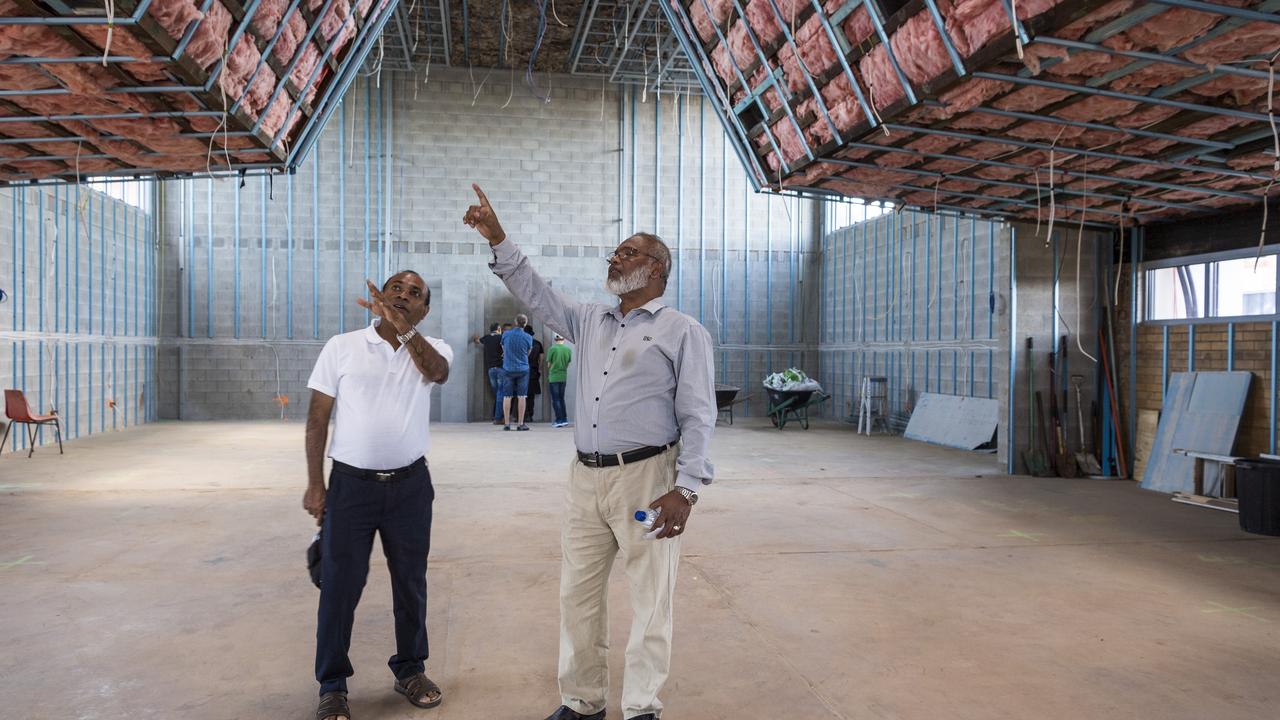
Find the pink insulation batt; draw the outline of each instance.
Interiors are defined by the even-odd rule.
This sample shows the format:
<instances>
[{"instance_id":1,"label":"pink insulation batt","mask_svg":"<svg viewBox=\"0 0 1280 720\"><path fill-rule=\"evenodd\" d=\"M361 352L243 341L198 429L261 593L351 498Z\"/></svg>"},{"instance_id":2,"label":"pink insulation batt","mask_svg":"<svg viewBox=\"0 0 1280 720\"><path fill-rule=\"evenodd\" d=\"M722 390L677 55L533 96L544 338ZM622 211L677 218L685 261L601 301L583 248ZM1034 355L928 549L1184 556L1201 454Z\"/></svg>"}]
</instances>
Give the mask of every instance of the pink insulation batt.
<instances>
[{"instance_id":1,"label":"pink insulation batt","mask_svg":"<svg viewBox=\"0 0 1280 720\"><path fill-rule=\"evenodd\" d=\"M297 107L301 101L313 102L332 73L326 62L344 63L359 22L367 22L374 11L373 0L335 0L321 16L324 0L302 0L301 9L288 14L290 0L262 0L244 30L233 43L242 22L219 0L202 12L203 0L152 0L145 13L154 24L104 26L80 25L62 29L39 26L0 26L0 56L64 58L108 54L134 59L104 67L99 63L0 65L0 86L7 90L58 91L62 93L9 96L13 109L0 109L0 116L31 115L34 121L0 123L0 137L13 139L69 136L69 141L0 145L0 181L75 175L76 155L107 155L112 159L86 158L77 163L80 174L130 170L185 173L226 166L223 149L234 150L236 161L278 162L259 137L221 135L249 131L261 117L261 133L276 145L293 141L298 128L309 120ZM238 104L236 115L46 120L42 117L220 111ZM128 93L128 87L152 85L202 85L216 73L211 91ZM29 13L11 0L0 0L0 16L21 16ZM167 56L188 31L192 33L179 65ZM263 64L264 52L282 23L285 27ZM310 29L308 16L317 24L312 41L303 43ZM281 76L296 57L297 62L282 88ZM215 133L214 139L187 137L193 133Z\"/></svg>"},{"instance_id":2,"label":"pink insulation batt","mask_svg":"<svg viewBox=\"0 0 1280 720\"><path fill-rule=\"evenodd\" d=\"M994 78L956 77L943 39L949 40L971 71L1033 76L1083 88L1085 84L1138 97L1181 83L1169 99L1211 107L1231 107L1265 115L1268 98L1267 79L1213 71L1226 63L1266 71L1265 59L1280 50L1280 24L1229 18L1219 14L1134 0L1092 1L1084 12L1076 0L1018 0L1015 11L1034 36L1017 54L1012 24L1004 0L936 0L943 28L918 4L883 17L889 40L886 47L863 4L833 27L851 49L845 58L855 81L880 121L913 127L885 133L871 127L833 43L810 0L775 0L779 13L765 0L740 0L741 16L727 0L667 0L689 14L688 30L711 57L711 71L736 103L780 70L787 98L771 92L763 98L770 115L763 124L774 136L782 158L757 125L753 145L771 184L827 188L871 198L917 202L930 193L910 192L901 184L930 185L929 178L900 172L908 168L954 175L939 185L943 197L949 191L1034 200L1025 188L991 185L990 180L1047 181L1049 152L1009 143L1016 140L1055 146L1055 166L1075 172L1078 189L1119 195L1161 197L1166 201L1222 208L1222 198L1124 183L1118 179L1159 177L1170 182L1213 186L1261 196L1260 180L1214 175L1211 168L1224 160L1190 158L1183 163L1206 166L1205 172L1189 173L1123 159L1080 154L1079 150L1099 150L1138 158L1161 157L1192 147L1176 138L1227 140L1263 135L1264 123L1068 89L1030 86ZM1177 53L1179 59L1206 67L1144 61L1100 51L1066 48L1035 40L1036 35L1083 41L1098 29L1140 9L1143 19L1098 41L1115 52ZM1229 157L1228 165L1264 176L1273 163L1262 150L1251 150L1243 157ZM842 140L901 147L918 153L955 155L956 159L929 158L909 153L839 148L832 124ZM1063 216L1119 207L1113 198L1075 196ZM910 105L890 58L889 49L921 102ZM991 200L951 197L951 205L995 208ZM1262 0L1214 0L1215 4L1260 10ZM881 168L842 168L822 161L832 156ZM934 126L974 134L971 140L930 133ZM824 0L821 10L829 17L849 0ZM798 133L782 110L785 100L802 126ZM1017 168L982 165L983 159L1015 163ZM830 123L804 76L811 75ZM1137 129L1154 130L1169 138L1133 134ZM805 141L818 157L810 164L803 151ZM994 111L1030 114L1039 118L1006 117ZM1080 180L1080 173L1105 173L1108 177ZM786 41L784 27L794 35L795 49ZM1010 205L1002 209L1026 216L1024 209ZM1110 75L1106 85L1096 86L1096 79Z\"/></svg>"}]
</instances>

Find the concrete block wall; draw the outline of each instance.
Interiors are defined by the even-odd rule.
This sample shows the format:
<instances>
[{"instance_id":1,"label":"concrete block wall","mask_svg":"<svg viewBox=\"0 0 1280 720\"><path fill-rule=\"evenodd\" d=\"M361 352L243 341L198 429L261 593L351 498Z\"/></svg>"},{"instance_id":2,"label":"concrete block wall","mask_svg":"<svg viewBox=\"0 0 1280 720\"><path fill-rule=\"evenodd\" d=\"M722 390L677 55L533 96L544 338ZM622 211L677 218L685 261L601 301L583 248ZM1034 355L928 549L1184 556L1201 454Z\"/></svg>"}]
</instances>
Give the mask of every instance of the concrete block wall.
<instances>
[{"instance_id":1,"label":"concrete block wall","mask_svg":"<svg viewBox=\"0 0 1280 720\"><path fill-rule=\"evenodd\" d=\"M1087 409L1095 396L1098 368L1084 353L1098 357L1096 337L1104 282L1098 264L1099 248L1109 247L1110 234L1059 229L1046 241L1047 226L996 223L968 217L892 211L824 233L821 255L821 383L833 396L824 409L827 418L855 418L862 376L887 376L890 412L905 421L922 391L996 399L998 404L997 446L1000 463L1018 473L1027 472L1021 454L1031 446L1031 398L1027 374L1028 363L1034 363L1036 389L1041 391L1045 414L1049 409L1048 355L1066 335L1066 443L1072 452L1080 446L1074 391L1067 375L1082 375L1082 396ZM830 228L833 218L848 217L847 208L823 213ZM1086 444L1092 444L1093 421L1085 411ZM1010 358L1015 362L1010 413ZM1033 352L1026 353L1026 338L1032 337ZM1078 244L1081 277L1075 275Z\"/></svg>"},{"instance_id":2,"label":"concrete block wall","mask_svg":"<svg viewBox=\"0 0 1280 720\"><path fill-rule=\"evenodd\" d=\"M461 219L477 182L485 189L506 229L550 282L581 301L615 302L604 290L605 256L631 232L657 230L676 255L666 302L702 320L720 346L718 376L737 384L749 383L768 366L770 353L802 356L815 348L816 264L812 202L752 194L735 156L723 160L724 138L719 122L698 99L633 95L627 90L570 77L552 77L549 104L478 73L442 70L418 87L409 76L383 75L381 86L356 84L308 160L292 178L166 182L162 195L166 310L159 370L167 392L159 405L165 417L204 418L280 417L278 394L287 397L286 418L303 417L309 366L329 335L364 327L367 314L355 304L367 276L377 282L398 269L417 269L433 288L432 311L422 328L452 344L454 369L433 410L449 421L485 419L490 402L478 347L468 342L491 322L507 321L523 309L488 270L489 248ZM533 317L542 342L550 345L550 333ZM275 354L281 358L280 391L276 390Z\"/></svg>"},{"instance_id":3,"label":"concrete block wall","mask_svg":"<svg viewBox=\"0 0 1280 720\"><path fill-rule=\"evenodd\" d=\"M999 373L1007 364L1007 315L1002 277L1007 278L1008 226L982 220L908 211L888 212L825 234L823 250L822 291L823 305L821 383L834 396L824 409L827 416L841 418L856 416L861 378L880 376L888 378L889 412L906 420L922 392L993 398L1006 385ZM826 213L828 220L841 216L835 206Z\"/></svg>"},{"instance_id":4,"label":"concrete block wall","mask_svg":"<svg viewBox=\"0 0 1280 720\"><path fill-rule=\"evenodd\" d=\"M0 386L23 390L34 412L45 413L56 410L63 419L64 439L145 423L157 416L155 372L157 347L155 316L157 271L153 221L148 207L129 204L85 184L0 188L0 288L8 297L0 306ZM18 431L11 433L5 451L21 450L28 444ZM54 433L41 431L37 444L54 443ZM149 201L150 183L138 183L143 201Z\"/></svg>"},{"instance_id":5,"label":"concrete block wall","mask_svg":"<svg viewBox=\"0 0 1280 720\"><path fill-rule=\"evenodd\" d=\"M1075 397L1069 375L1080 375L1086 443L1096 454L1097 447L1093 442L1095 423L1090 411L1101 376L1100 365L1090 358L1100 358L1097 338L1106 287L1105 261L1113 235L1105 232L1055 229L1054 235L1046 240L1047 226L1021 223L1011 226L1013 251L1016 256L1016 307L1012 329L1001 339L1007 353L1011 344L1014 358L1012 446L1001 443L1000 458L1007 465L1012 448L1014 473L1028 472L1022 454L1032 446L1030 413L1034 412L1034 400L1028 385L1028 363L1034 363L1035 388L1041 392L1044 413L1036 419L1036 436L1044 425L1046 437L1053 433L1045 418L1050 408L1049 353L1058 348L1065 334L1067 395L1064 432L1069 450L1075 452L1080 446ZM1001 392L1001 437L1009 437L1009 394ZM1007 388L1008 370L1007 359L1000 378ZM1029 356L1025 344L1030 336L1033 348ZM1077 247L1080 271L1077 278Z\"/></svg>"}]
</instances>

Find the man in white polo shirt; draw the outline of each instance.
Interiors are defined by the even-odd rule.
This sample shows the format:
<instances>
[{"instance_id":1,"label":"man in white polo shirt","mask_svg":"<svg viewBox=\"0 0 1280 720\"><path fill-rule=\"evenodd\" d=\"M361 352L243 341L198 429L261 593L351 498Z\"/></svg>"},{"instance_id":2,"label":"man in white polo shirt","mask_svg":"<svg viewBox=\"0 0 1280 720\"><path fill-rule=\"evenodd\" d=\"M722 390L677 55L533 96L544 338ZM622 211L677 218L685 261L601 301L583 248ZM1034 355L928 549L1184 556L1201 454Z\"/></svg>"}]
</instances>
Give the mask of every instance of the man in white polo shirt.
<instances>
[{"instance_id":1,"label":"man in white polo shirt","mask_svg":"<svg viewBox=\"0 0 1280 720\"><path fill-rule=\"evenodd\" d=\"M388 663L396 679L394 689L418 707L434 707L443 700L439 687L424 674L428 650L426 627L426 575L434 492L424 455L428 452L431 389L447 380L453 352L443 340L420 335L415 328L429 312L430 291L419 274L405 270L390 277L380 290L368 282L370 300L356 300L376 316L368 328L331 337L322 350L307 386L313 390L305 432L309 482L302 505L322 526L321 590L319 603L315 673L321 689L317 720L349 720L346 679L354 673L348 657L354 613L366 580L375 532L379 533L392 582L396 651ZM337 409L328 455L333 461L326 491L323 468L330 418Z\"/></svg>"}]
</instances>

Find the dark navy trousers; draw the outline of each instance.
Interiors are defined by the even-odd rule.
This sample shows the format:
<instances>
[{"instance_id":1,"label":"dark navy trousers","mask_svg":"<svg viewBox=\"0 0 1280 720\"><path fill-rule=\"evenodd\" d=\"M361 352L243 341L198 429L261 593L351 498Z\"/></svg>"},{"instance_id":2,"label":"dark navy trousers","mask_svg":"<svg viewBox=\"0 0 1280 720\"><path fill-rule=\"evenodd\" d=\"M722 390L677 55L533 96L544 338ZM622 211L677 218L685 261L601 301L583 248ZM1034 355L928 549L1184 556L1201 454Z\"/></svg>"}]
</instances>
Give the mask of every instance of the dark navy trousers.
<instances>
[{"instance_id":1,"label":"dark navy trousers","mask_svg":"<svg viewBox=\"0 0 1280 720\"><path fill-rule=\"evenodd\" d=\"M426 624L427 587L426 580L434 491L425 461L419 461L402 479L382 481L334 468L330 475L323 520L321 576L315 673L322 693L347 690L346 679L354 674L348 655L355 611L367 578L375 531L380 536L391 579L396 643L396 652L387 663L398 680L423 671L429 652Z\"/></svg>"}]
</instances>

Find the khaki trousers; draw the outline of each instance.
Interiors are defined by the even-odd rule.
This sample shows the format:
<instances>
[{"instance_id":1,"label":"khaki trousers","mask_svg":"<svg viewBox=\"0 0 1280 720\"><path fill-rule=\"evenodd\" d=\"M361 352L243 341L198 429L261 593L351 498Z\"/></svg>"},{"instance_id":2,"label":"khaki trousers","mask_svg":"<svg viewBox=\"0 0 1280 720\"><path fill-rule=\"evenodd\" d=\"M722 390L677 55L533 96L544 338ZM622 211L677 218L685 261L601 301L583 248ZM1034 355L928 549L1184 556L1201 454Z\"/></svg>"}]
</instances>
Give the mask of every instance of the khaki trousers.
<instances>
[{"instance_id":1,"label":"khaki trousers","mask_svg":"<svg viewBox=\"0 0 1280 720\"><path fill-rule=\"evenodd\" d=\"M609 644L607 585L614 559L620 549L629 583L633 619L625 657L622 699L623 718L649 713L660 715L662 705L657 696L669 674L672 628L672 605L680 553L680 538L645 540L643 525L634 519L634 513L675 487L678 445L661 454L635 463L605 468L589 468L574 459L571 466L566 517L562 531L561 616L559 674L559 687L563 704L582 714L595 714L606 707L609 678L607 659Z\"/></svg>"}]
</instances>

